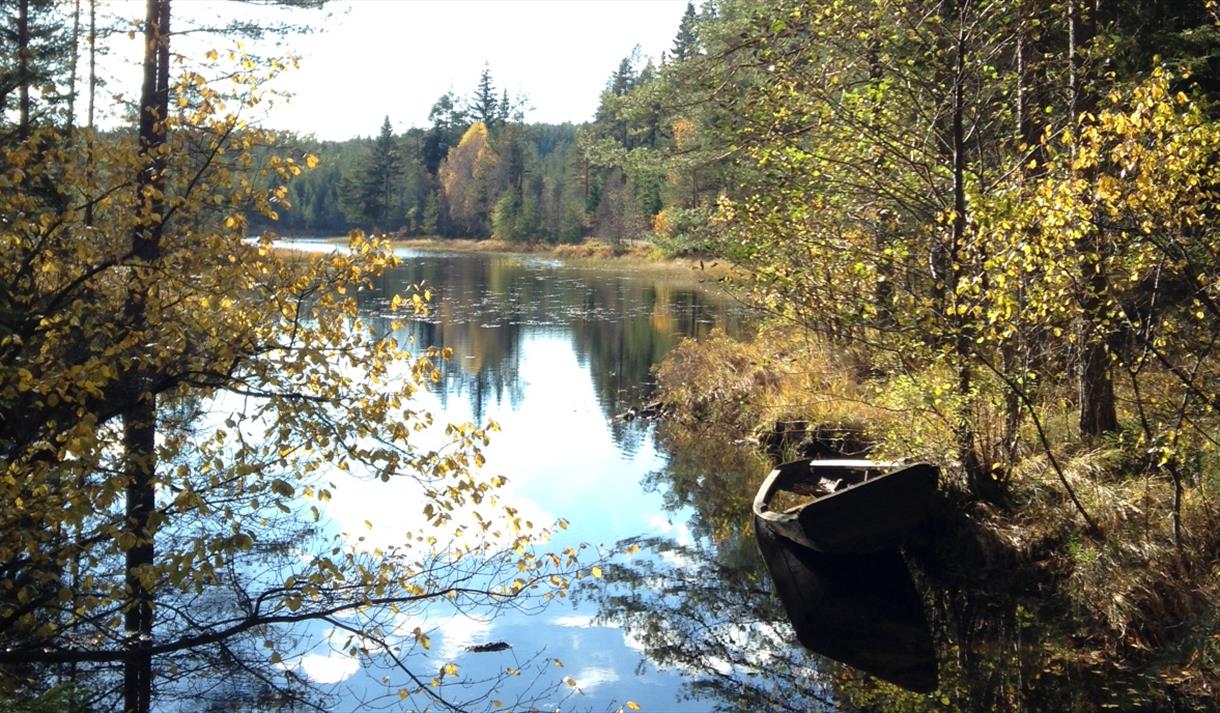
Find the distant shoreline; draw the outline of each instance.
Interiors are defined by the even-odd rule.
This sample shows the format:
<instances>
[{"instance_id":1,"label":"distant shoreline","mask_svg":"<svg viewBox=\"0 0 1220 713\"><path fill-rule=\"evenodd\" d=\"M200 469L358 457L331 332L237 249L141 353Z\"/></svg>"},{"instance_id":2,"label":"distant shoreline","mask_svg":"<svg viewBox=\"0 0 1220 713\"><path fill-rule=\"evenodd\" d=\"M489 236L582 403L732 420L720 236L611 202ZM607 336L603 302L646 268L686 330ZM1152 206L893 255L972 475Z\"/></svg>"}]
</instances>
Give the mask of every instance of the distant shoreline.
<instances>
[{"instance_id":1,"label":"distant shoreline","mask_svg":"<svg viewBox=\"0 0 1220 713\"><path fill-rule=\"evenodd\" d=\"M390 238L394 246L430 250L451 250L465 252L486 252L540 254L567 257L608 258L632 258L657 262L667 261L672 259L663 257L646 241L634 241L630 244L616 245L595 240L574 244L553 244L542 242L532 242L522 243L491 239L439 238Z\"/></svg>"},{"instance_id":2,"label":"distant shoreline","mask_svg":"<svg viewBox=\"0 0 1220 713\"><path fill-rule=\"evenodd\" d=\"M594 262L609 261L638 263L646 267L665 270L699 271L714 279L729 276L733 271L730 265L712 258L699 256L672 257L664 255L646 241L633 241L617 246L595 240L575 244L521 243L489 239L403 238L390 237L392 246L429 251L447 251L477 253L502 253L552 256L569 260ZM338 244L346 243L347 236L333 236L323 240Z\"/></svg>"}]
</instances>

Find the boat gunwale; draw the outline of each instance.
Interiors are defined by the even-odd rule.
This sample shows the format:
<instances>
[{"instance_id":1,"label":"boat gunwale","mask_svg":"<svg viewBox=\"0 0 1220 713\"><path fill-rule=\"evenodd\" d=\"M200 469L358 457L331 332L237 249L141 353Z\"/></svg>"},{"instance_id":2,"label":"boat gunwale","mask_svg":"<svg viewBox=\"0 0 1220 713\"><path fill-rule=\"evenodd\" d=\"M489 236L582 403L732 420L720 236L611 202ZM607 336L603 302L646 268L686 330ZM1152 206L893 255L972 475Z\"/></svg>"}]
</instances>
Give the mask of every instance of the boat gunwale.
<instances>
[{"instance_id":1,"label":"boat gunwale","mask_svg":"<svg viewBox=\"0 0 1220 713\"><path fill-rule=\"evenodd\" d=\"M822 547L813 542L805 532L800 521L801 512L808 507L829 501L837 496L852 493L861 486L874 484L883 479L908 471L913 468L927 467L937 470L936 466L925 462L877 461L862 459L802 459L780 464L770 472L755 495L752 508L753 514L783 537L815 550L822 551ZM879 474L825 495L816 497L808 502L785 511L777 511L770 508L769 502L783 486L796 482L811 482L826 476L827 472L839 472L884 471Z\"/></svg>"},{"instance_id":2,"label":"boat gunwale","mask_svg":"<svg viewBox=\"0 0 1220 713\"><path fill-rule=\"evenodd\" d=\"M760 487L754 499L753 512L768 521L774 521L778 518L787 520L795 517L795 513L770 510L769 502L778 490L786 484L783 479L813 481L815 475L819 479L824 476L816 472L821 470L864 471L886 471L872 478L848 485L842 489L815 498L812 502L822 502L865 484L870 484L881 478L886 477L924 463L906 463L898 461L877 461L862 459L802 459L780 464L771 471ZM804 473L796 472L796 466L802 466Z\"/></svg>"}]
</instances>

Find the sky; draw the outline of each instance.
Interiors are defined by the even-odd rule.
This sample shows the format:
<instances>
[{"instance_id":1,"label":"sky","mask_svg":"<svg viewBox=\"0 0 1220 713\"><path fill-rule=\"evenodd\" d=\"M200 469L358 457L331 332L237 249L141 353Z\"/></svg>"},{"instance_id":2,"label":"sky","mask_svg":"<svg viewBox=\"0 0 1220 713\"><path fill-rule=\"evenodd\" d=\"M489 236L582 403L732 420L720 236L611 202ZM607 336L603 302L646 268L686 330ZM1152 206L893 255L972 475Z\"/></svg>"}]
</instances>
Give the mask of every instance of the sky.
<instances>
[{"instance_id":1,"label":"sky","mask_svg":"<svg viewBox=\"0 0 1220 713\"><path fill-rule=\"evenodd\" d=\"M311 13L317 32L288 38L287 47L300 57L300 66L283 77L278 86L295 96L287 106L276 105L267 118L268 127L307 133L329 141L376 134L387 115L397 132L428 123L428 112L439 97L450 89L463 98L473 93L486 62L497 90L526 97L526 121L552 123L590 121L603 88L620 61L639 45L642 57L656 59L672 45L687 0L357 0L329 3L323 13ZM234 10L234 4L209 0L179 0L172 9L183 20L221 16ZM115 57L131 62L138 58L140 41L120 38ZM143 12L139 2L113 2L115 14L134 17ZM193 38L185 38L175 48L190 52Z\"/></svg>"}]
</instances>

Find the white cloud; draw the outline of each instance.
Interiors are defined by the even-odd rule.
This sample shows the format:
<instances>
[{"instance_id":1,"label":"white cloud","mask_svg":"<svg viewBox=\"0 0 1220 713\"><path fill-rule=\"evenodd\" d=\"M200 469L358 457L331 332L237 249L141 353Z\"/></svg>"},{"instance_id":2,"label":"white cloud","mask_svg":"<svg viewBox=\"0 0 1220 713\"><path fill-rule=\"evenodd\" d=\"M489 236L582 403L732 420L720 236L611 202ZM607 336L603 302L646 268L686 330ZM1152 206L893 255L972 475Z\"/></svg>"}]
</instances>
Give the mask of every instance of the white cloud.
<instances>
[{"instance_id":1,"label":"white cloud","mask_svg":"<svg viewBox=\"0 0 1220 713\"><path fill-rule=\"evenodd\" d=\"M693 538L687 523L683 522L677 526L677 534L675 539L678 545L685 547L687 547L693 544Z\"/></svg>"},{"instance_id":2,"label":"white cloud","mask_svg":"<svg viewBox=\"0 0 1220 713\"><path fill-rule=\"evenodd\" d=\"M688 556L680 553L669 551L661 553L661 559L676 569L682 569L694 564L694 560Z\"/></svg>"},{"instance_id":3,"label":"white cloud","mask_svg":"<svg viewBox=\"0 0 1220 713\"><path fill-rule=\"evenodd\" d=\"M441 645L437 653L443 661L450 662L472 645L480 643L487 643L492 627L492 621L488 619L481 619L458 614L449 618L436 628L441 638Z\"/></svg>"},{"instance_id":4,"label":"white cloud","mask_svg":"<svg viewBox=\"0 0 1220 713\"><path fill-rule=\"evenodd\" d=\"M577 614L557 617L551 620L551 625L568 628L590 628L594 626L593 616L589 615L581 615Z\"/></svg>"},{"instance_id":5,"label":"white cloud","mask_svg":"<svg viewBox=\"0 0 1220 713\"><path fill-rule=\"evenodd\" d=\"M734 670L734 666L726 660L720 657L713 656L704 660L705 664L709 666L722 676L729 676Z\"/></svg>"},{"instance_id":6,"label":"white cloud","mask_svg":"<svg viewBox=\"0 0 1220 713\"><path fill-rule=\"evenodd\" d=\"M688 526L685 522L674 523L671 518L661 513L654 513L647 519L649 531L662 535L668 535L672 533L675 541L682 546L688 546L692 543L693 539Z\"/></svg>"},{"instance_id":7,"label":"white cloud","mask_svg":"<svg viewBox=\"0 0 1220 713\"><path fill-rule=\"evenodd\" d=\"M647 649L646 645L642 639L634 632L626 628L623 632L623 638L625 647L629 649L637 652L642 655L646 653Z\"/></svg>"},{"instance_id":8,"label":"white cloud","mask_svg":"<svg viewBox=\"0 0 1220 713\"><path fill-rule=\"evenodd\" d=\"M657 513L650 516L648 520L649 530L660 534L668 534L674 530L674 524L663 514Z\"/></svg>"},{"instance_id":9,"label":"white cloud","mask_svg":"<svg viewBox=\"0 0 1220 713\"><path fill-rule=\"evenodd\" d=\"M587 667L577 672L573 677L581 689L587 692L599 686L620 680L620 676L612 669L604 667Z\"/></svg>"},{"instance_id":10,"label":"white cloud","mask_svg":"<svg viewBox=\"0 0 1220 713\"><path fill-rule=\"evenodd\" d=\"M402 642L404 646L409 645L409 639L414 639L413 630L419 628L433 643L429 654L444 662L453 661L470 646L489 642L494 623L492 619L474 617L459 613L446 616L433 617L418 614L408 615L401 615L392 633L393 637Z\"/></svg>"},{"instance_id":11,"label":"white cloud","mask_svg":"<svg viewBox=\"0 0 1220 713\"><path fill-rule=\"evenodd\" d=\"M340 654L323 655L319 654L308 654L301 658L298 666L311 681L322 684L334 684L345 680L355 674L360 668L359 662L352 657Z\"/></svg>"}]
</instances>

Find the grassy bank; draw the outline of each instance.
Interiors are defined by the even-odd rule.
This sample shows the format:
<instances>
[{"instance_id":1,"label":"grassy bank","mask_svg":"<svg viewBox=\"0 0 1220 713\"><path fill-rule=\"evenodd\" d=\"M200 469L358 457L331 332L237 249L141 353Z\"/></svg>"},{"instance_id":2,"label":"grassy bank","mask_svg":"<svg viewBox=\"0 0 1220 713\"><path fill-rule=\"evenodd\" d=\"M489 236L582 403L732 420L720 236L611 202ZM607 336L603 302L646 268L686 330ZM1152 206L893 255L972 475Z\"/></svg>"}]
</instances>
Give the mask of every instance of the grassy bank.
<instances>
[{"instance_id":1,"label":"grassy bank","mask_svg":"<svg viewBox=\"0 0 1220 713\"><path fill-rule=\"evenodd\" d=\"M523 243L489 239L480 240L469 239L413 238L392 240L394 245L425 250L452 250L466 252L485 252L535 254L604 259L625 257L646 260L657 260L664 258L650 246L644 243L615 245L593 240L575 244L556 244L532 242Z\"/></svg>"},{"instance_id":2,"label":"grassy bank","mask_svg":"<svg viewBox=\"0 0 1220 713\"><path fill-rule=\"evenodd\" d=\"M642 240L615 244L590 239L576 244L555 244L540 242L516 242L488 239L469 239L425 237L421 238L390 238L392 246L428 251L448 251L472 253L500 253L548 256L575 262L587 261L592 263L614 261L654 269L686 272L697 271L709 279L717 280L730 277L733 271L726 262L709 257L693 256L675 257ZM347 236L330 237L329 242L346 243Z\"/></svg>"}]
</instances>

